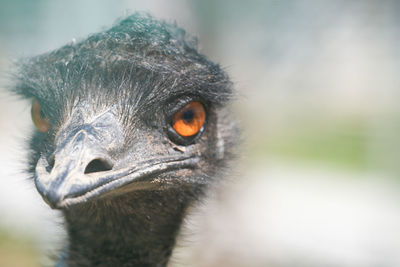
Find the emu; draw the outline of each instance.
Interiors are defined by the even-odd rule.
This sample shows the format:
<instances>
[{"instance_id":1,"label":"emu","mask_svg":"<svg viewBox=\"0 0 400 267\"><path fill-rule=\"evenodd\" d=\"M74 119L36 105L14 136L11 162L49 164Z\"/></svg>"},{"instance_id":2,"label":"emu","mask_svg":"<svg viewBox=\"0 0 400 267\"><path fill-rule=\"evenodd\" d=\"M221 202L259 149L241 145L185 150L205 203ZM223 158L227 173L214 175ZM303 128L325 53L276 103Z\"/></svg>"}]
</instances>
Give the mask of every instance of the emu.
<instances>
[{"instance_id":1,"label":"emu","mask_svg":"<svg viewBox=\"0 0 400 267\"><path fill-rule=\"evenodd\" d=\"M56 266L167 266L182 221L188 208L202 198L209 187L226 170L234 155L237 128L228 106L233 94L232 83L219 65L212 62L198 52L196 41L175 25L153 19L150 15L136 13L119 21L109 29L92 35L84 40L68 44L55 51L19 61L14 90L18 94L32 101L32 120L37 128L30 140L29 172L39 193L51 208L61 210L64 217L68 240L57 262Z\"/></svg>"}]
</instances>

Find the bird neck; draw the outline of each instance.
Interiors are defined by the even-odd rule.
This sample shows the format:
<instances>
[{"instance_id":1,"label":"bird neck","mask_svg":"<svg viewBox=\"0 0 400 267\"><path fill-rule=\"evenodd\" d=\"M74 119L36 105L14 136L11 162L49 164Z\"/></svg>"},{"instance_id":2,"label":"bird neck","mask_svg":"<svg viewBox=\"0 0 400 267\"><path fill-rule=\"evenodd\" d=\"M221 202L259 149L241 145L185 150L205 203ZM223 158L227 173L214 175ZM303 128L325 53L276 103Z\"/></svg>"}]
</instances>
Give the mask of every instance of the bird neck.
<instances>
[{"instance_id":1,"label":"bird neck","mask_svg":"<svg viewBox=\"0 0 400 267\"><path fill-rule=\"evenodd\" d=\"M69 209L64 212L66 219L69 238L69 243L64 262L69 266L114 266L165 266L171 254L177 233L181 224L184 213L192 198L188 193L172 189L168 190L147 192L143 191L116 197L94 201Z\"/></svg>"}]
</instances>

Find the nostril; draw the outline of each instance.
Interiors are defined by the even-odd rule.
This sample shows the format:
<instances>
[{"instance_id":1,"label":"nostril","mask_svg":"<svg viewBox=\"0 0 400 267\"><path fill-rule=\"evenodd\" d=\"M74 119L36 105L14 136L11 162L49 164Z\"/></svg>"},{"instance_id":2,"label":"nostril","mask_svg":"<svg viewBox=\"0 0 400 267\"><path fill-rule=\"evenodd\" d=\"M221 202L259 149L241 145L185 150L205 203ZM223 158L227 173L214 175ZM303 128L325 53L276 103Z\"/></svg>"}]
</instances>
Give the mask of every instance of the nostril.
<instances>
[{"instance_id":1,"label":"nostril","mask_svg":"<svg viewBox=\"0 0 400 267\"><path fill-rule=\"evenodd\" d=\"M107 171L111 170L113 166L112 165L111 163L103 159L93 159L86 167L84 173L85 174L98 172Z\"/></svg>"},{"instance_id":2,"label":"nostril","mask_svg":"<svg viewBox=\"0 0 400 267\"><path fill-rule=\"evenodd\" d=\"M55 157L53 154L48 160L48 166L46 168L47 172L49 172L49 174L52 170L54 166L55 162Z\"/></svg>"}]
</instances>

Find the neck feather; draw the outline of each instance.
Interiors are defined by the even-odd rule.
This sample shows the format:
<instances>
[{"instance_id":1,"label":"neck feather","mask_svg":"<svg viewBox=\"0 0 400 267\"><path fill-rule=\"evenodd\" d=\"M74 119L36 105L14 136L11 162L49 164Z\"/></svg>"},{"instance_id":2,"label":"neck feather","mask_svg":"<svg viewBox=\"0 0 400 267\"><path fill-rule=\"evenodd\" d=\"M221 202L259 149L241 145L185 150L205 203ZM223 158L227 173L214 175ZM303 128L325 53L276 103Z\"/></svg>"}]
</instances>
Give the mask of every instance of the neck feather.
<instances>
[{"instance_id":1,"label":"neck feather","mask_svg":"<svg viewBox=\"0 0 400 267\"><path fill-rule=\"evenodd\" d=\"M181 188L158 191L140 191L116 197L89 202L72 208L64 212L68 229L69 241L65 262L67 266L166 266L175 243L175 239L187 207L194 196Z\"/></svg>"}]
</instances>

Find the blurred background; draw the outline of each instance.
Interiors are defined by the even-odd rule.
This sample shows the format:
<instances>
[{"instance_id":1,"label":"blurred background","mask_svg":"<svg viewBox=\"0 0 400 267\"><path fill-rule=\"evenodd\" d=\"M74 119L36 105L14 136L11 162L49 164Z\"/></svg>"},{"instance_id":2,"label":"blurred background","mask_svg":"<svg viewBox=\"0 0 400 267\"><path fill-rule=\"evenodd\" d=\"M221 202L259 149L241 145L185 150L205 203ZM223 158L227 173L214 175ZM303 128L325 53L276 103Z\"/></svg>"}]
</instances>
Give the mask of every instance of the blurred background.
<instances>
[{"instance_id":1,"label":"blurred background","mask_svg":"<svg viewBox=\"0 0 400 267\"><path fill-rule=\"evenodd\" d=\"M361 1L220 0L190 0L60 1L0 0L0 266L40 266L49 264L50 251L61 246L64 236L60 214L48 208L24 173L27 146L25 142L33 128L30 118L30 104L7 93L5 88L10 84L9 74L13 60L56 49L75 38L79 41L89 34L108 28L118 18L136 11L147 11L157 17L179 25L198 38L201 51L223 66L234 82L239 96L233 107L243 130L243 141L239 166L220 188L215 189L206 203L194 211L187 221L170 266L367 266L400 266L400 104L400 75L396 72L400 67L400 2L367 0Z\"/></svg>"}]
</instances>

